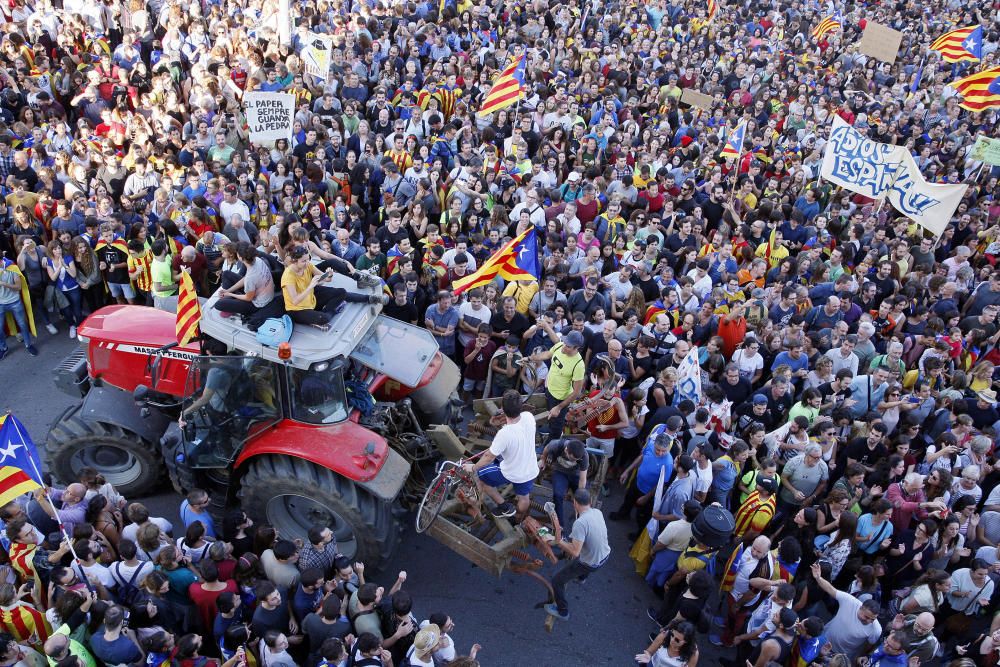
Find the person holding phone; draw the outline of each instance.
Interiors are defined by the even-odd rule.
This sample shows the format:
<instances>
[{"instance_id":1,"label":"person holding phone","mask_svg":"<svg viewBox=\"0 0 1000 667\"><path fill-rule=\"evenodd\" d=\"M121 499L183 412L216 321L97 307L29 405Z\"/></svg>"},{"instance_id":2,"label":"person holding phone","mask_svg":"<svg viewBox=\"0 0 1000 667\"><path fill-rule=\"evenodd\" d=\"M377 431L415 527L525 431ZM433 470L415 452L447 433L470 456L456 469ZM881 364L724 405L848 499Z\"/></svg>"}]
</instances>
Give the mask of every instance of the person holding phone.
<instances>
[{"instance_id":1,"label":"person holding phone","mask_svg":"<svg viewBox=\"0 0 1000 667\"><path fill-rule=\"evenodd\" d=\"M343 288L338 288L320 285L333 279L334 269L322 271L311 263L308 249L303 247L294 247L289 254L290 262L282 275L281 286L286 310L294 322L318 327L325 330L340 307L344 302L367 303L385 303L383 295L352 293Z\"/></svg>"}]
</instances>

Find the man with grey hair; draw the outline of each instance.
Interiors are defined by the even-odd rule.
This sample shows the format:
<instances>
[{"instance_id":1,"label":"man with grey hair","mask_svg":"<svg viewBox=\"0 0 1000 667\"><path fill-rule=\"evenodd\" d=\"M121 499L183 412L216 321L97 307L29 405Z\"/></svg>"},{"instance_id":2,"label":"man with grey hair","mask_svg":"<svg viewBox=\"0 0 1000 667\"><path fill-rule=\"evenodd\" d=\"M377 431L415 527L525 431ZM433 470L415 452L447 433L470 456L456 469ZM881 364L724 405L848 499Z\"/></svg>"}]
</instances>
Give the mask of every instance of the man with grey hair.
<instances>
[{"instance_id":1,"label":"man with grey hair","mask_svg":"<svg viewBox=\"0 0 1000 667\"><path fill-rule=\"evenodd\" d=\"M857 334L857 341L854 352L859 360L859 368L869 368L870 361L877 355L877 351L872 340L876 330L869 318L859 323Z\"/></svg>"},{"instance_id":2,"label":"man with grey hair","mask_svg":"<svg viewBox=\"0 0 1000 667\"><path fill-rule=\"evenodd\" d=\"M891 380L901 382L906 371L906 363L901 359L904 348L901 342L894 340L887 344L885 355L880 355L872 359L868 366L869 370L872 371L881 366L887 368L889 372Z\"/></svg>"},{"instance_id":3,"label":"man with grey hair","mask_svg":"<svg viewBox=\"0 0 1000 667\"><path fill-rule=\"evenodd\" d=\"M816 498L821 497L826 488L829 477L829 468L822 458L822 447L816 443L811 443L805 447L804 451L790 459L785 465L781 473L780 480L781 487L777 503L778 513L785 519L795 515L799 508L811 506Z\"/></svg>"}]
</instances>

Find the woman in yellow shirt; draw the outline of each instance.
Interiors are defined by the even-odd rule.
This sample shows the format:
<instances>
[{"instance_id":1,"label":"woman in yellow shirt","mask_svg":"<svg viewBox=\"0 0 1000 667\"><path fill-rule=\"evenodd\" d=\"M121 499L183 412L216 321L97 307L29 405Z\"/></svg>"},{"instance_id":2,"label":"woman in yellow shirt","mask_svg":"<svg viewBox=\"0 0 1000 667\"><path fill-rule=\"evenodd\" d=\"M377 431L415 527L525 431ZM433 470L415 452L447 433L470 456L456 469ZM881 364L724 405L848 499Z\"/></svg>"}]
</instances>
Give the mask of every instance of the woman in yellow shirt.
<instances>
[{"instance_id":1,"label":"woman in yellow shirt","mask_svg":"<svg viewBox=\"0 0 1000 667\"><path fill-rule=\"evenodd\" d=\"M322 271L312 264L310 254L305 247L294 247L289 254L290 263L282 274L281 285L285 308L294 322L327 329L331 320L344 302L369 303L384 303L383 295L350 292L343 288L328 287L319 284L332 280L334 273L333 269Z\"/></svg>"}]
</instances>

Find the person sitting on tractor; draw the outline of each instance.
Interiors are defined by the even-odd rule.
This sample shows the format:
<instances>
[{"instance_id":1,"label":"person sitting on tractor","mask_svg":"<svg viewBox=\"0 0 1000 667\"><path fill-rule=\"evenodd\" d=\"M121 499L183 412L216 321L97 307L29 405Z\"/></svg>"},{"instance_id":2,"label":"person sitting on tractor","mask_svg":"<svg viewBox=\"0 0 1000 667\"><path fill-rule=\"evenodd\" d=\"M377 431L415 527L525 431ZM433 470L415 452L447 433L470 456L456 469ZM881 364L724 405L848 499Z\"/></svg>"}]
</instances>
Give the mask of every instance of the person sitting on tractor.
<instances>
[{"instance_id":1,"label":"person sitting on tractor","mask_svg":"<svg viewBox=\"0 0 1000 667\"><path fill-rule=\"evenodd\" d=\"M477 474L477 484L482 491L498 504L492 511L493 517L500 518L516 516L523 518L528 512L532 487L538 474L538 466L535 454L535 418L531 412L521 410L523 406L520 394L515 390L508 390L503 394L501 406L506 423L497 433L490 447L475 464L465 464L466 469ZM517 501L517 510L495 489L512 483Z\"/></svg>"},{"instance_id":2,"label":"person sitting on tractor","mask_svg":"<svg viewBox=\"0 0 1000 667\"><path fill-rule=\"evenodd\" d=\"M218 292L219 298L215 305L216 310L240 314L247 318L264 309L280 311L280 307L276 308L268 308L275 300L274 284L268 263L258 256L256 248L244 241L237 245L237 255L244 268L242 276L232 271L225 271L222 275L222 289Z\"/></svg>"},{"instance_id":3,"label":"person sitting on tractor","mask_svg":"<svg viewBox=\"0 0 1000 667\"><path fill-rule=\"evenodd\" d=\"M331 321L344 302L367 303L383 303L383 295L361 294L353 293L341 288L323 286L319 283L331 281L334 273L332 268L322 271L311 263L309 252L305 247L295 247L289 252L290 263L283 273L281 281L282 291L286 310L295 323L315 326L323 330L329 330Z\"/></svg>"}]
</instances>

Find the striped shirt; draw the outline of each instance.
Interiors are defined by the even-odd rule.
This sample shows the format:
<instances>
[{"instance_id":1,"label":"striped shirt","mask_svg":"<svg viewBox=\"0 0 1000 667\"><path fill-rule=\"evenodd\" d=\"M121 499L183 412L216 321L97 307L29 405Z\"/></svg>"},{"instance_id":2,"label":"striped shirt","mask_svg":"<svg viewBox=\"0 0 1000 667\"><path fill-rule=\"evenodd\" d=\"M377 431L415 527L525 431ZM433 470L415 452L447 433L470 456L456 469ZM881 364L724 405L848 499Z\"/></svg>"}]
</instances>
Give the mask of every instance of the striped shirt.
<instances>
[{"instance_id":1,"label":"striped shirt","mask_svg":"<svg viewBox=\"0 0 1000 667\"><path fill-rule=\"evenodd\" d=\"M146 292L152 291L152 283L151 266L153 259L153 253L147 248L142 256L137 257L130 252L127 261L127 268L137 289Z\"/></svg>"},{"instance_id":2,"label":"striped shirt","mask_svg":"<svg viewBox=\"0 0 1000 667\"><path fill-rule=\"evenodd\" d=\"M759 490L754 490L740 507L736 514L734 536L740 537L752 530L761 532L767 527L775 512L776 500L773 494L766 499L762 499Z\"/></svg>"}]
</instances>

